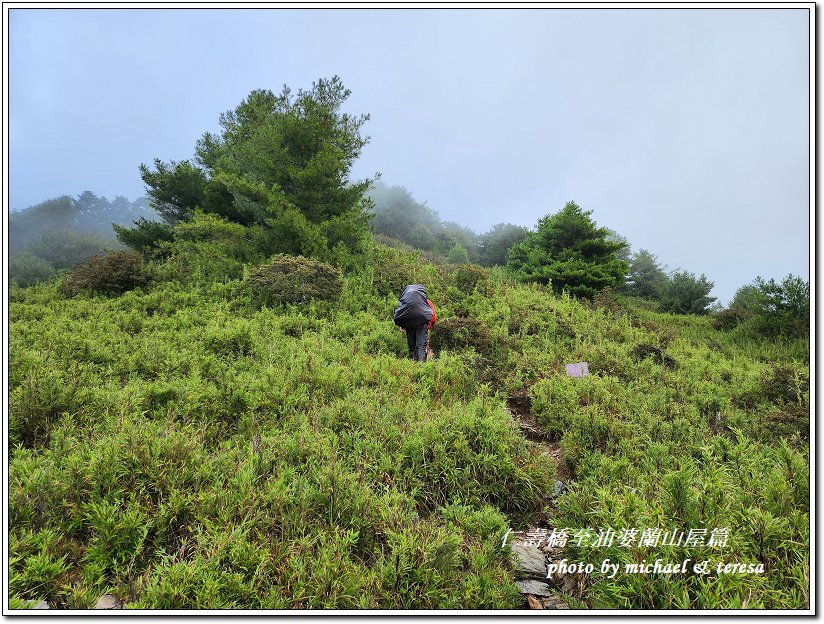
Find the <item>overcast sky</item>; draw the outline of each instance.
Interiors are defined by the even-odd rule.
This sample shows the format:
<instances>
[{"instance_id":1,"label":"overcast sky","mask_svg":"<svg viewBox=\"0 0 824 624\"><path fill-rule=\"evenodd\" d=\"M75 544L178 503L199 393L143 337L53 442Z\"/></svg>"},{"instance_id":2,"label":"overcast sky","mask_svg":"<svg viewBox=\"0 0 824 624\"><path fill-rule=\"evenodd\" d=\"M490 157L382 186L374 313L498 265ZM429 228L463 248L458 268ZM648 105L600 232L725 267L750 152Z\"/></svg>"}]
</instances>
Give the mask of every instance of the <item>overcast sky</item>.
<instances>
[{"instance_id":1,"label":"overcast sky","mask_svg":"<svg viewBox=\"0 0 824 624\"><path fill-rule=\"evenodd\" d=\"M759 275L780 278L791 272L809 279L809 12L804 9L529 9L511 10L309 9L289 10L11 9L9 25L9 192L12 211L64 194L77 195L86 189L107 197L144 195L137 164L192 158L195 141L205 132L218 130L218 114L234 107L253 89L309 88L314 79L339 75L351 92L347 112L372 114L364 129L372 138L354 169L358 179L380 171L385 184L403 186L442 216L482 232L502 221L531 227L571 199L629 240L633 250L648 249L670 268L705 274L716 285L713 294L726 304L738 287Z\"/></svg>"}]
</instances>

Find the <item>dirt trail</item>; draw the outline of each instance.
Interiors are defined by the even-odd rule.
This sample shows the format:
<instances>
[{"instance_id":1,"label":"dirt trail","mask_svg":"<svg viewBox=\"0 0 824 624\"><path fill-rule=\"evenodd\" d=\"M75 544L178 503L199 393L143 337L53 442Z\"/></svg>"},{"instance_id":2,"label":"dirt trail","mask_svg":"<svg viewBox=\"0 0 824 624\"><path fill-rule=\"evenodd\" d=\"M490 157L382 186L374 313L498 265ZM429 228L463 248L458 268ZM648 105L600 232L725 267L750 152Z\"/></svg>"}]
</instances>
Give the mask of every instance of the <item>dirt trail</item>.
<instances>
[{"instance_id":1,"label":"dirt trail","mask_svg":"<svg viewBox=\"0 0 824 624\"><path fill-rule=\"evenodd\" d=\"M554 438L546 433L537 423L535 416L531 413L531 397L524 392L520 392L508 398L507 403L508 410L513 416L523 434L527 439L542 446L548 454L556 460L557 466L557 478L566 484L573 476L565 462L559 439Z\"/></svg>"},{"instance_id":2,"label":"dirt trail","mask_svg":"<svg viewBox=\"0 0 824 624\"><path fill-rule=\"evenodd\" d=\"M562 599L563 594L580 596L581 588L572 576L546 579L547 564L562 557L561 548L549 546L547 542L554 528L553 517L554 501L547 511L543 512L525 527L513 530L508 539L515 559L517 581L525 600L525 606L531 609L568 609L569 605ZM565 490L566 484L573 476L564 460L560 440L549 435L540 427L531 411L531 397L525 392L520 392L507 399L507 409L525 437L555 460L557 480L554 490L549 493L553 501Z\"/></svg>"}]
</instances>

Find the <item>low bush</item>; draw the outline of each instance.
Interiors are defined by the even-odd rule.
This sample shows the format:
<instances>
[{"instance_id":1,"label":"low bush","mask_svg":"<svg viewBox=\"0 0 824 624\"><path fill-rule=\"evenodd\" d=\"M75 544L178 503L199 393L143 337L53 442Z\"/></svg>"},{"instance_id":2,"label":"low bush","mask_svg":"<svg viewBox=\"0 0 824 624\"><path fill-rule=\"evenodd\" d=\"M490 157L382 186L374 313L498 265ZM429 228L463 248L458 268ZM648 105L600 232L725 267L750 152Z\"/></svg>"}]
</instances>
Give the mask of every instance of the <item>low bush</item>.
<instances>
[{"instance_id":1,"label":"low bush","mask_svg":"<svg viewBox=\"0 0 824 624\"><path fill-rule=\"evenodd\" d=\"M333 301L339 298L343 285L341 271L329 264L305 257L279 254L268 263L252 268L246 280L246 284L256 302L262 305L293 303L303 303L312 300L322 300Z\"/></svg>"},{"instance_id":2,"label":"low bush","mask_svg":"<svg viewBox=\"0 0 824 624\"><path fill-rule=\"evenodd\" d=\"M147 278L144 271L140 254L129 251L114 251L102 256L94 256L86 263L79 266L70 274L66 277L61 285L61 292L67 296L71 297L85 290L111 295L120 294L146 284Z\"/></svg>"},{"instance_id":3,"label":"low bush","mask_svg":"<svg viewBox=\"0 0 824 624\"><path fill-rule=\"evenodd\" d=\"M632 353L637 359L642 360L646 358L652 358L656 363L668 368L675 368L677 365L677 361L659 348L653 345L642 343L633 348Z\"/></svg>"},{"instance_id":4,"label":"low bush","mask_svg":"<svg viewBox=\"0 0 824 624\"><path fill-rule=\"evenodd\" d=\"M459 243L455 243L448 253L446 260L448 264L466 264L469 260L467 249Z\"/></svg>"},{"instance_id":5,"label":"low bush","mask_svg":"<svg viewBox=\"0 0 824 624\"><path fill-rule=\"evenodd\" d=\"M457 350L472 347L480 354L485 355L490 353L494 346L490 329L480 320L459 317L455 317L440 322L433 327L430 340L431 347L438 352L442 350Z\"/></svg>"},{"instance_id":6,"label":"low bush","mask_svg":"<svg viewBox=\"0 0 824 624\"><path fill-rule=\"evenodd\" d=\"M196 212L191 219L179 223L165 233L161 228L153 234L154 226L141 226L129 231L131 236L142 236L141 231L147 229L146 236L158 234L160 238L151 244L156 245L150 255L167 259L155 268L159 279L165 281L176 281L186 285L206 286L244 277L244 264L259 263L270 254L260 251L267 244L265 233L259 226L248 227L227 220L217 215ZM169 240L162 238L166 235L173 236Z\"/></svg>"},{"instance_id":7,"label":"low bush","mask_svg":"<svg viewBox=\"0 0 824 624\"><path fill-rule=\"evenodd\" d=\"M413 480L420 480L420 486L415 489L424 508L431 510L450 503L466 503L480 506L489 502L507 513L523 513L536 510L554 479L552 464L546 456L537 454L527 459L526 443L509 425L507 418L476 401L425 422L420 428L410 433L404 443L402 468L412 472Z\"/></svg>"},{"instance_id":8,"label":"low bush","mask_svg":"<svg viewBox=\"0 0 824 624\"><path fill-rule=\"evenodd\" d=\"M464 293L471 294L476 288L481 287L487 281L488 277L487 271L478 266L470 264L458 264L454 270L454 276L455 286Z\"/></svg>"},{"instance_id":9,"label":"low bush","mask_svg":"<svg viewBox=\"0 0 824 624\"><path fill-rule=\"evenodd\" d=\"M808 401L809 393L809 375L798 373L789 365L776 364L763 371L755 386L741 392L733 398L733 403L742 409L752 409L762 403L768 403L780 407L788 405L802 405Z\"/></svg>"},{"instance_id":10,"label":"low bush","mask_svg":"<svg viewBox=\"0 0 824 624\"><path fill-rule=\"evenodd\" d=\"M725 331L731 330L753 316L753 313L744 309L730 308L721 311L714 315L713 320L713 326L716 330Z\"/></svg>"},{"instance_id":11,"label":"low bush","mask_svg":"<svg viewBox=\"0 0 824 624\"><path fill-rule=\"evenodd\" d=\"M406 252L402 250L381 245L376 245L372 252L370 262L372 270L372 282L375 289L380 295L392 295L399 296L407 284L422 283L419 263L416 252Z\"/></svg>"},{"instance_id":12,"label":"low bush","mask_svg":"<svg viewBox=\"0 0 824 624\"><path fill-rule=\"evenodd\" d=\"M620 306L616 300L614 290L609 286L598 291L593 299L592 303L595 308L599 308L611 313L616 313L620 311Z\"/></svg>"},{"instance_id":13,"label":"low bush","mask_svg":"<svg viewBox=\"0 0 824 624\"><path fill-rule=\"evenodd\" d=\"M753 430L756 437L765 443L769 443L779 438L786 438L796 445L809 442L810 432L810 406L806 404L788 404L779 409L769 413L760 418L754 420Z\"/></svg>"}]
</instances>

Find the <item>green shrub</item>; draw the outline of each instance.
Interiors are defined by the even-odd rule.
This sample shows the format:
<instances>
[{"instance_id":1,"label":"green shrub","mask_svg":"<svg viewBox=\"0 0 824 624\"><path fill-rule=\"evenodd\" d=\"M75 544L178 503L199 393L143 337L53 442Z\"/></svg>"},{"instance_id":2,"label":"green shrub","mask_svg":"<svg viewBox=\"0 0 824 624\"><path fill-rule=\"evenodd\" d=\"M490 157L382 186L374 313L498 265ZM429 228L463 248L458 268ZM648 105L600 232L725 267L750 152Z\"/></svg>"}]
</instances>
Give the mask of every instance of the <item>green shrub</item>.
<instances>
[{"instance_id":1,"label":"green shrub","mask_svg":"<svg viewBox=\"0 0 824 624\"><path fill-rule=\"evenodd\" d=\"M162 252L170 257L157 266L154 274L158 281L174 281L186 285L210 286L212 284L243 277L243 262L228 255L227 248L223 243L210 241L175 241L173 244L161 243Z\"/></svg>"},{"instance_id":2,"label":"green shrub","mask_svg":"<svg viewBox=\"0 0 824 624\"><path fill-rule=\"evenodd\" d=\"M61 534L50 527L37 531L25 531L9 536L8 582L11 595L15 594L24 604L13 608L31 608L41 599L52 600L56 597L69 566L66 555L61 555Z\"/></svg>"},{"instance_id":3,"label":"green shrub","mask_svg":"<svg viewBox=\"0 0 824 624\"><path fill-rule=\"evenodd\" d=\"M605 287L597 292L593 299L592 303L595 308L599 308L611 313L615 313L619 312L620 308L615 298L614 288L610 287Z\"/></svg>"},{"instance_id":4,"label":"green shrub","mask_svg":"<svg viewBox=\"0 0 824 624\"><path fill-rule=\"evenodd\" d=\"M464 293L470 294L478 287L482 287L488 278L487 271L478 266L470 264L458 264L454 270L454 276L455 286Z\"/></svg>"},{"instance_id":5,"label":"green shrub","mask_svg":"<svg viewBox=\"0 0 824 624\"><path fill-rule=\"evenodd\" d=\"M777 405L782 405L794 403L800 404L804 402L805 396L809 391L809 377L805 374L799 374L790 366L777 364L770 367L762 376L760 385L762 397Z\"/></svg>"},{"instance_id":6,"label":"green shrub","mask_svg":"<svg viewBox=\"0 0 824 624\"><path fill-rule=\"evenodd\" d=\"M120 294L147 284L147 278L144 271L140 254L129 251L114 251L102 256L94 256L86 263L77 267L73 272L66 277L61 285L61 292L67 296L71 297L83 290L87 290L110 295Z\"/></svg>"},{"instance_id":7,"label":"green shrub","mask_svg":"<svg viewBox=\"0 0 824 624\"><path fill-rule=\"evenodd\" d=\"M171 230L174 240L160 240L157 244L157 254L167 259L157 269L159 279L206 286L243 277L243 263L257 263L267 256L260 249L267 246L265 235L260 226L247 227L214 214L205 214L197 210L189 220L178 223ZM129 231L135 233L138 229Z\"/></svg>"},{"instance_id":8,"label":"green shrub","mask_svg":"<svg viewBox=\"0 0 824 624\"><path fill-rule=\"evenodd\" d=\"M432 349L438 352L445 349L450 350L455 350L472 347L479 353L483 355L490 354L494 346L490 329L481 320L458 317L438 322L433 328L431 335L430 342Z\"/></svg>"},{"instance_id":9,"label":"green shrub","mask_svg":"<svg viewBox=\"0 0 824 624\"><path fill-rule=\"evenodd\" d=\"M779 409L769 413L762 417L755 419L753 430L757 438L768 443L780 438L786 438L798 444L809 442L810 430L810 406L806 404L788 404Z\"/></svg>"},{"instance_id":10,"label":"green shrub","mask_svg":"<svg viewBox=\"0 0 824 624\"><path fill-rule=\"evenodd\" d=\"M341 271L329 264L305 257L279 254L268 263L252 268L246 280L247 286L255 300L261 305L291 303L301 303L313 300L324 300L333 301L339 298L343 285Z\"/></svg>"},{"instance_id":11,"label":"green shrub","mask_svg":"<svg viewBox=\"0 0 824 624\"><path fill-rule=\"evenodd\" d=\"M716 330L723 331L731 330L753 316L753 313L744 309L730 308L721 311L714 315L713 320L713 326Z\"/></svg>"},{"instance_id":12,"label":"green shrub","mask_svg":"<svg viewBox=\"0 0 824 624\"><path fill-rule=\"evenodd\" d=\"M75 367L68 371L48 366L36 366L25 372L19 382L10 385L9 394L9 441L11 445L20 444L26 447L36 447L46 444L53 427L66 412L94 410L93 389L88 386L89 377L79 373Z\"/></svg>"},{"instance_id":13,"label":"green shrub","mask_svg":"<svg viewBox=\"0 0 824 624\"><path fill-rule=\"evenodd\" d=\"M135 607L146 609L210 609L259 608L259 604L251 602L250 589L230 570L222 569L218 561L209 561L198 558L193 561L175 561L171 559L164 561L153 569L144 591Z\"/></svg>"},{"instance_id":14,"label":"green shrub","mask_svg":"<svg viewBox=\"0 0 824 624\"><path fill-rule=\"evenodd\" d=\"M732 307L745 309L753 314L752 327L762 335L773 337L784 335L798 337L808 336L810 329L810 282L789 274L780 283L771 278L769 282L758 276L752 284L746 285L738 290L732 302Z\"/></svg>"},{"instance_id":15,"label":"green shrub","mask_svg":"<svg viewBox=\"0 0 824 624\"><path fill-rule=\"evenodd\" d=\"M113 575L125 574L133 571L136 565L140 565L145 542L152 525L150 518L137 506L135 501L124 503L120 501L103 500L91 501L84 505L84 519L91 532L92 537L84 557L85 561L101 571Z\"/></svg>"},{"instance_id":16,"label":"green shrub","mask_svg":"<svg viewBox=\"0 0 824 624\"><path fill-rule=\"evenodd\" d=\"M204 335L204 342L208 349L217 355L223 357L244 356L250 354L252 349L252 337L248 322L240 320L236 323L224 325L210 325Z\"/></svg>"},{"instance_id":17,"label":"green shrub","mask_svg":"<svg viewBox=\"0 0 824 624\"><path fill-rule=\"evenodd\" d=\"M539 507L543 491L547 492L554 478L551 462L546 456L528 454L525 440L511 428L507 417L475 401L436 416L411 433L404 442L402 467L411 473L410 477L421 484L416 489L420 503L427 509L432 509L451 503L482 505L489 502L505 512L525 513Z\"/></svg>"},{"instance_id":18,"label":"green shrub","mask_svg":"<svg viewBox=\"0 0 824 624\"><path fill-rule=\"evenodd\" d=\"M468 251L460 243L456 243L450 250L447 256L447 263L452 264L465 264L469 262Z\"/></svg>"},{"instance_id":19,"label":"green shrub","mask_svg":"<svg viewBox=\"0 0 824 624\"><path fill-rule=\"evenodd\" d=\"M22 569L18 572L12 568L9 579L9 590L19 596L30 600L53 599L57 594L60 588L60 578L68 568L65 555L57 560L45 551L25 558L22 562ZM10 567L14 564L13 558Z\"/></svg>"},{"instance_id":20,"label":"green shrub","mask_svg":"<svg viewBox=\"0 0 824 624\"><path fill-rule=\"evenodd\" d=\"M742 408L751 410L761 403L768 403L780 407L791 405L802 405L808 401L809 385L809 376L805 373L797 373L794 368L787 365L775 364L763 371L757 382L757 386L740 392L733 400L734 404Z\"/></svg>"},{"instance_id":21,"label":"green shrub","mask_svg":"<svg viewBox=\"0 0 824 624\"><path fill-rule=\"evenodd\" d=\"M677 366L677 361L659 348L653 345L641 343L635 346L632 351L633 355L640 360L647 358L652 358L656 363L669 368L673 368Z\"/></svg>"},{"instance_id":22,"label":"green shrub","mask_svg":"<svg viewBox=\"0 0 824 624\"><path fill-rule=\"evenodd\" d=\"M399 296L407 284L422 283L420 268L420 262L416 252L405 252L401 250L379 244L374 247L370 255L370 263L372 270L372 280L375 290L382 295L392 295Z\"/></svg>"}]
</instances>

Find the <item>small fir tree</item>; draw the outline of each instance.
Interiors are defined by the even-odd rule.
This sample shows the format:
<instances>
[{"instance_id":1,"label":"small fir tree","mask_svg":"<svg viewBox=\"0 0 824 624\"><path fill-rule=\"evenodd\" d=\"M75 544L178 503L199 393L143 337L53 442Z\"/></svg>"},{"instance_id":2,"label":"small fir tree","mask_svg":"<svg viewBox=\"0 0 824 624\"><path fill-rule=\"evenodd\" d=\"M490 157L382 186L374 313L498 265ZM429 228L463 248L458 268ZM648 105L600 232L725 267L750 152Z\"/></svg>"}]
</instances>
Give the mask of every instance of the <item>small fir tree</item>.
<instances>
[{"instance_id":1,"label":"small fir tree","mask_svg":"<svg viewBox=\"0 0 824 624\"><path fill-rule=\"evenodd\" d=\"M649 299L657 300L660 296L661 292L667 281L667 276L662 267L658 262L656 256L644 249L642 249L634 255L631 261L624 291L628 294Z\"/></svg>"},{"instance_id":2,"label":"small fir tree","mask_svg":"<svg viewBox=\"0 0 824 624\"><path fill-rule=\"evenodd\" d=\"M465 264L469 262L468 253L466 249L460 243L456 243L451 249L447 257L447 262L450 264Z\"/></svg>"},{"instance_id":3,"label":"small fir tree","mask_svg":"<svg viewBox=\"0 0 824 624\"><path fill-rule=\"evenodd\" d=\"M717 298L708 296L714 285L703 274L699 277L686 271L676 271L665 284L662 290L660 300L660 307L662 311L678 314L692 314L703 315L709 312L708 307Z\"/></svg>"},{"instance_id":4,"label":"small fir tree","mask_svg":"<svg viewBox=\"0 0 824 624\"><path fill-rule=\"evenodd\" d=\"M574 296L592 299L598 291L621 283L628 270L627 263L618 259L615 254L625 247L625 242L611 240L607 228L599 228L591 218L591 211L583 211L575 202L568 202L560 212L545 217L539 221L536 231L529 234L523 242L515 245L510 249L508 265L521 281L529 281L551 286L556 293L567 292Z\"/></svg>"}]
</instances>

